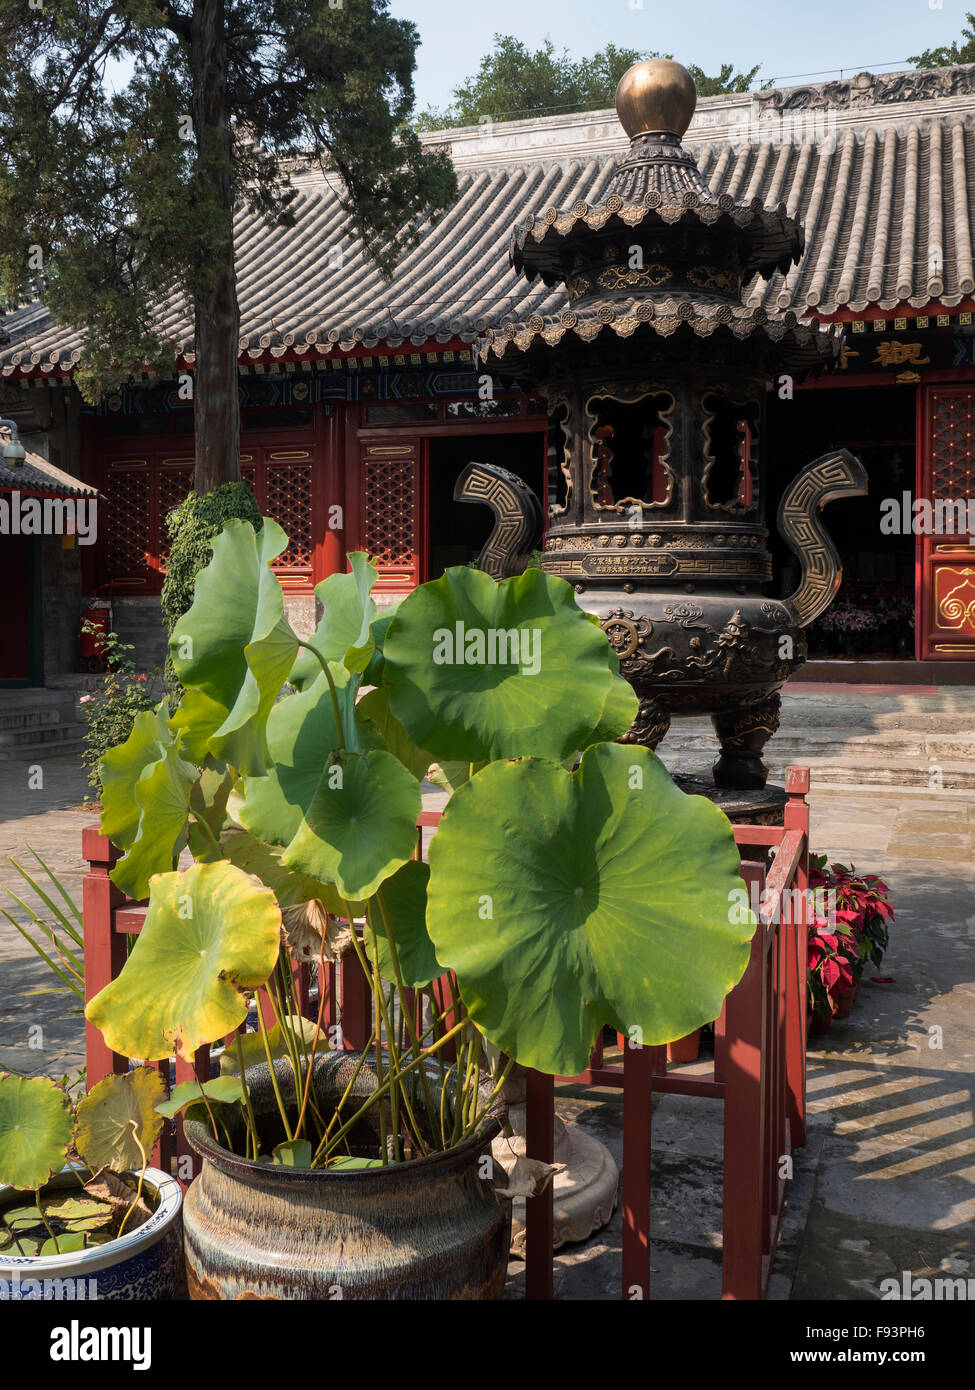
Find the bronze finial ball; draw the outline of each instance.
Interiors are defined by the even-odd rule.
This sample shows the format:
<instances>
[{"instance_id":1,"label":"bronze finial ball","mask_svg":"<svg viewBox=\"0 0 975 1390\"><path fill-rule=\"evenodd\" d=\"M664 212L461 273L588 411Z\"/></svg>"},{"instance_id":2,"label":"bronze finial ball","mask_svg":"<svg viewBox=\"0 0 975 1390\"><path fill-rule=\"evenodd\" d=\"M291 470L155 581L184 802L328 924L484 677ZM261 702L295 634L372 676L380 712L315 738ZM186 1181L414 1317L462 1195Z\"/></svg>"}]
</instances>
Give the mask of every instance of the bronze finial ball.
<instances>
[{"instance_id":1,"label":"bronze finial ball","mask_svg":"<svg viewBox=\"0 0 975 1390\"><path fill-rule=\"evenodd\" d=\"M697 97L695 85L687 69L677 62L666 59L651 59L633 65L624 73L617 86L615 102L620 122L631 138L647 132L669 131L681 138L689 126L696 104Z\"/></svg>"}]
</instances>

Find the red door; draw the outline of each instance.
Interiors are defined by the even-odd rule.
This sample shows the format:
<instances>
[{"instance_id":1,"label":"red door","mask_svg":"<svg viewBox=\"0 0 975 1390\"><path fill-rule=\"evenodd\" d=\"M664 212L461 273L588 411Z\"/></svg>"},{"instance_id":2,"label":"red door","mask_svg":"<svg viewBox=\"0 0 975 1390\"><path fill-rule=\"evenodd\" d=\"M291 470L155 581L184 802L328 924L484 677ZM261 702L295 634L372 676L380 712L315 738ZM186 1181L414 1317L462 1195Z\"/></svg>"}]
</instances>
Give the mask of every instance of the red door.
<instances>
[{"instance_id":1,"label":"red door","mask_svg":"<svg viewBox=\"0 0 975 1390\"><path fill-rule=\"evenodd\" d=\"M956 530L917 537L917 634L919 659L975 660L975 544L970 545L968 530L961 518L967 508L962 506L953 517ZM962 502L975 495L975 387L925 387L919 455L917 496L935 503Z\"/></svg>"},{"instance_id":2,"label":"red door","mask_svg":"<svg viewBox=\"0 0 975 1390\"><path fill-rule=\"evenodd\" d=\"M0 591L3 595L3 601L0 605L0 681L15 680L27 681L30 676L29 643L31 619L30 609L29 552L30 540L22 536L0 534Z\"/></svg>"}]
</instances>

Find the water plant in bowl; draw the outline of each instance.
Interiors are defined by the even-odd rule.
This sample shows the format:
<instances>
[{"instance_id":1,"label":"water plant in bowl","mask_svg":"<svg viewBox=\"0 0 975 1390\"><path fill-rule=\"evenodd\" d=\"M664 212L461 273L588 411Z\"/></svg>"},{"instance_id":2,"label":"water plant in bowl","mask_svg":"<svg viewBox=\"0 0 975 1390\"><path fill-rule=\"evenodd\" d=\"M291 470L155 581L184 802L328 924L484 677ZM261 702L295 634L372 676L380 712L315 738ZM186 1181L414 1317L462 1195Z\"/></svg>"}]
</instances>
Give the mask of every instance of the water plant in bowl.
<instances>
[{"instance_id":1,"label":"water plant in bowl","mask_svg":"<svg viewBox=\"0 0 975 1390\"><path fill-rule=\"evenodd\" d=\"M87 1016L117 1053L144 1058L191 1057L201 1044L230 1039L218 1081L185 1083L167 1106L185 1109L187 1135L206 1161L185 1202L186 1251L193 1298L500 1297L506 1257L506 1219L490 1179L489 1145L504 1121L501 1087L514 1064L565 1076L580 1072L605 1024L651 1046L683 1036L714 1017L745 968L753 926L728 911L742 885L731 825L715 806L679 791L653 752L617 741L633 723L637 702L605 637L562 580L536 569L499 583L469 567L452 568L380 615L370 593L377 573L361 553L316 588L322 615L315 634L302 640L289 625L272 563L288 544L282 530L268 518L259 532L237 520L226 524L169 646L184 693L179 708L139 714L129 739L103 759L103 830L124 853L111 876L132 898L149 898L145 924L120 975L88 1004ZM356 1052L326 1027L323 994L316 1018L302 1019L294 970L340 959L369 983L373 1034ZM429 774L450 797L425 862L415 858L422 779ZM238 1032L261 987L267 1002L251 1035ZM195 862L177 867L187 846Z\"/></svg>"},{"instance_id":2,"label":"water plant in bowl","mask_svg":"<svg viewBox=\"0 0 975 1390\"><path fill-rule=\"evenodd\" d=\"M142 1066L125 1074L104 1079L74 1106L66 1081L0 1074L0 1272L13 1298L174 1298L182 1287L181 1192L178 1182L150 1166L149 1158L163 1121L155 1108L165 1095L162 1081L157 1072Z\"/></svg>"}]
</instances>

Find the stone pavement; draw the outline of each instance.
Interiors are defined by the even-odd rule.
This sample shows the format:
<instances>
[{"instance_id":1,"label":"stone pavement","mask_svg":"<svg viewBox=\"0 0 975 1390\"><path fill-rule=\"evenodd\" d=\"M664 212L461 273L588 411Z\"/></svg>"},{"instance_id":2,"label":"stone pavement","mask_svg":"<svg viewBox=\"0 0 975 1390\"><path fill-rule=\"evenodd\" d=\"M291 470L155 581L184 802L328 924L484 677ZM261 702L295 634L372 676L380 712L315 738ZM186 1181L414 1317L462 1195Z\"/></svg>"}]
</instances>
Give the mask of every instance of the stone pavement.
<instances>
[{"instance_id":1,"label":"stone pavement","mask_svg":"<svg viewBox=\"0 0 975 1390\"><path fill-rule=\"evenodd\" d=\"M81 856L81 828L95 817L79 808L89 790L77 757L32 752L29 760L13 757L0 763L0 884L11 888L42 915L45 910L8 863L11 856L37 877L27 846L33 847L55 872L80 909L81 881L86 867ZM10 1068L26 1074L72 1075L84 1066L84 1027L79 1005L5 918L0 917L0 1068ZM0 892L0 906L25 923L29 919L4 892ZM30 789L39 767L44 786Z\"/></svg>"},{"instance_id":2,"label":"stone pavement","mask_svg":"<svg viewBox=\"0 0 975 1390\"><path fill-rule=\"evenodd\" d=\"M776 1299L848 1300L879 1297L882 1278L941 1274L975 1278L975 1126L972 1091L975 1068L975 793L900 786L831 786L812 783L813 848L879 875L890 885L896 914L888 956L880 970L869 968L852 1016L809 1044L810 1134L806 1149L799 1151L769 1297ZM654 1107L653 1296L660 1299L717 1298L720 1292L721 1224L721 1103L666 1095ZM28 1072L69 1070L82 1064L82 1021L65 995L35 993L49 985L47 973L9 925L0 918L0 1064ZM80 899L80 830L90 816L76 808L86 790L74 761L52 757L44 760L44 791L27 791L27 764L0 763L0 883L15 883L5 858L34 844ZM619 1211L609 1226L583 1244L562 1249L557 1260L557 1296L570 1299L618 1298ZM559 1109L602 1137L619 1159L619 1094L561 1087ZM524 1266L512 1262L509 1293L517 1298ZM29 1049L30 1025L41 1023L44 1048Z\"/></svg>"}]
</instances>

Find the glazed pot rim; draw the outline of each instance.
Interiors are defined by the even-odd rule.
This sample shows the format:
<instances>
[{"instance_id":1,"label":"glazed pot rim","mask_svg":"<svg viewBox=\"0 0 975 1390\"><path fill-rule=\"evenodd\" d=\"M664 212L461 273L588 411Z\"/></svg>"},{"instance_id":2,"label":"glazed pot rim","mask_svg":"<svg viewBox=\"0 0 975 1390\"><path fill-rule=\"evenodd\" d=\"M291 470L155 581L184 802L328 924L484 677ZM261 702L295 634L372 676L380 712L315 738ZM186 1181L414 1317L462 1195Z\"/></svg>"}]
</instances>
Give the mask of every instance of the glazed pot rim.
<instances>
[{"instance_id":1,"label":"glazed pot rim","mask_svg":"<svg viewBox=\"0 0 975 1390\"><path fill-rule=\"evenodd\" d=\"M184 1135L195 1152L221 1170L239 1176L254 1174L278 1184L290 1186L303 1182L355 1183L360 1185L388 1181L391 1175L420 1176L462 1160L472 1154L483 1151L501 1131L507 1116L508 1105L500 1093L473 1133L459 1144L416 1158L365 1169L292 1168L249 1159L227 1149L214 1138L208 1125L200 1120L184 1117Z\"/></svg>"},{"instance_id":2,"label":"glazed pot rim","mask_svg":"<svg viewBox=\"0 0 975 1390\"><path fill-rule=\"evenodd\" d=\"M29 1270L43 1275L80 1269L88 1273L97 1273L99 1269L117 1264L155 1243L178 1216L182 1205L182 1187L177 1179L150 1165L145 1172L144 1186L158 1197L156 1209L148 1220L125 1235L88 1249L47 1256L24 1256L5 1251L0 1254L0 1272L6 1269ZM69 1174L76 1175L89 1171L79 1162L68 1162L49 1182ZM2 1183L0 1187L0 1202L8 1193L23 1191Z\"/></svg>"}]
</instances>

